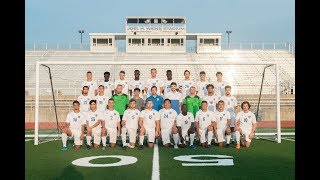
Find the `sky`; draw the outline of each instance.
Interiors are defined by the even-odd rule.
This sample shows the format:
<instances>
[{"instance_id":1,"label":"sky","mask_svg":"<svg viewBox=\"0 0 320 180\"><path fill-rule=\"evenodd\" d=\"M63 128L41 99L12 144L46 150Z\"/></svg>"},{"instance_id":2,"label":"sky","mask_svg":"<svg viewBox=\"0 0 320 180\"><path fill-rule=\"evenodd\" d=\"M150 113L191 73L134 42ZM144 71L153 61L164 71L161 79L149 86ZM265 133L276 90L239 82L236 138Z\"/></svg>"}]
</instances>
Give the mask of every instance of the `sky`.
<instances>
[{"instance_id":1,"label":"sky","mask_svg":"<svg viewBox=\"0 0 320 180\"><path fill-rule=\"evenodd\" d=\"M227 36L226 31L231 29L230 40L231 43L249 42L284 42L295 43L295 0L134 0L40 0L25 0L25 43L80 43L80 34L78 30L83 29L83 43L89 43L89 33L125 33L125 18L128 16L185 16L187 20L187 33L222 33L222 42L227 42Z\"/></svg>"}]
</instances>

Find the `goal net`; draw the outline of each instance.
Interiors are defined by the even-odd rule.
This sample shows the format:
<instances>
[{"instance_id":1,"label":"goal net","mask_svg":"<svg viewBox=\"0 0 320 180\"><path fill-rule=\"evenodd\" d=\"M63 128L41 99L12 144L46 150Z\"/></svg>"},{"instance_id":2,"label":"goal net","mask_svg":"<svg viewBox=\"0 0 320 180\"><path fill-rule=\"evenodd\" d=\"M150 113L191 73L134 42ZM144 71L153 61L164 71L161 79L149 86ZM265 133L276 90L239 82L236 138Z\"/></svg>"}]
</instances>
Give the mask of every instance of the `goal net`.
<instances>
[{"instance_id":1,"label":"goal net","mask_svg":"<svg viewBox=\"0 0 320 180\"><path fill-rule=\"evenodd\" d=\"M184 71L188 69L191 73L190 78L195 81L199 81L199 71L205 71L206 75L206 79L210 82L216 81L216 72L220 71L223 75L222 79L228 83L232 88L231 94L237 98L238 106L236 113L241 110L240 104L244 101L248 101L251 105L251 111L257 115L258 124L255 138L264 138L281 143L281 120L292 120L292 113L294 116L294 106L281 91L281 86L278 82L282 81L281 76L281 72L275 63L258 61L244 62L238 62L196 61L186 61L182 62L164 61L151 62L141 61L120 62L110 61L44 61L40 60L36 62L36 68L33 75L34 85L35 89L29 91L27 96L33 105L31 109L26 107L26 113L30 118L29 122L34 123L34 133L35 145L54 139L60 138L59 126L66 120L67 113L73 110L72 103L77 97L81 95L81 83L86 80L86 72L91 71L94 79L98 84L104 80L104 72L109 71L111 74L110 81L118 80L120 70L125 71L125 79L130 81L134 79L134 70L140 70L140 79L145 80L151 77L150 72L152 68L157 68L157 77L166 81L166 70L172 70L173 80L179 83L184 79ZM50 66L52 78L52 87L50 81L50 76L47 68L41 65ZM263 84L262 79L264 70L265 70ZM52 99L54 94L55 102ZM292 127L294 130L294 120ZM51 89L53 87L53 94Z\"/></svg>"}]
</instances>

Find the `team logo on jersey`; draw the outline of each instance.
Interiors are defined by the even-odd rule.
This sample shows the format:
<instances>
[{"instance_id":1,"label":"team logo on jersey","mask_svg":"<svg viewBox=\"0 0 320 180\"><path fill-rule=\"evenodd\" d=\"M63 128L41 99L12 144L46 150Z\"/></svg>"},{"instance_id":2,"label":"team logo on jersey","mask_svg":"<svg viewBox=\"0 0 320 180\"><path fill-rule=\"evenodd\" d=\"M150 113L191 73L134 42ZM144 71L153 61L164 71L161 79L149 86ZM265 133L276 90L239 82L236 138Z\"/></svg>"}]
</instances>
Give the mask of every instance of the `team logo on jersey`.
<instances>
[{"instance_id":1,"label":"team logo on jersey","mask_svg":"<svg viewBox=\"0 0 320 180\"><path fill-rule=\"evenodd\" d=\"M225 114L222 115L225 116Z\"/></svg>"},{"instance_id":2,"label":"team logo on jersey","mask_svg":"<svg viewBox=\"0 0 320 180\"><path fill-rule=\"evenodd\" d=\"M157 101L159 101L159 98L157 98Z\"/></svg>"},{"instance_id":3,"label":"team logo on jersey","mask_svg":"<svg viewBox=\"0 0 320 180\"><path fill-rule=\"evenodd\" d=\"M77 118L73 118L73 121L76 122L77 120Z\"/></svg>"},{"instance_id":4,"label":"team logo on jersey","mask_svg":"<svg viewBox=\"0 0 320 180\"><path fill-rule=\"evenodd\" d=\"M155 115L155 113L152 114Z\"/></svg>"},{"instance_id":5,"label":"team logo on jersey","mask_svg":"<svg viewBox=\"0 0 320 180\"><path fill-rule=\"evenodd\" d=\"M95 116L96 118L98 114L95 114Z\"/></svg>"},{"instance_id":6,"label":"team logo on jersey","mask_svg":"<svg viewBox=\"0 0 320 180\"><path fill-rule=\"evenodd\" d=\"M90 84L93 85L93 83Z\"/></svg>"},{"instance_id":7,"label":"team logo on jersey","mask_svg":"<svg viewBox=\"0 0 320 180\"><path fill-rule=\"evenodd\" d=\"M138 115L138 113L135 114Z\"/></svg>"},{"instance_id":8,"label":"team logo on jersey","mask_svg":"<svg viewBox=\"0 0 320 180\"><path fill-rule=\"evenodd\" d=\"M223 118L224 117L220 117L220 122Z\"/></svg>"},{"instance_id":9,"label":"team logo on jersey","mask_svg":"<svg viewBox=\"0 0 320 180\"><path fill-rule=\"evenodd\" d=\"M105 100L105 98L102 99Z\"/></svg>"},{"instance_id":10,"label":"team logo on jersey","mask_svg":"<svg viewBox=\"0 0 320 180\"><path fill-rule=\"evenodd\" d=\"M207 117L209 117L209 114L207 114Z\"/></svg>"},{"instance_id":11,"label":"team logo on jersey","mask_svg":"<svg viewBox=\"0 0 320 180\"><path fill-rule=\"evenodd\" d=\"M187 118L190 120L190 117Z\"/></svg>"}]
</instances>

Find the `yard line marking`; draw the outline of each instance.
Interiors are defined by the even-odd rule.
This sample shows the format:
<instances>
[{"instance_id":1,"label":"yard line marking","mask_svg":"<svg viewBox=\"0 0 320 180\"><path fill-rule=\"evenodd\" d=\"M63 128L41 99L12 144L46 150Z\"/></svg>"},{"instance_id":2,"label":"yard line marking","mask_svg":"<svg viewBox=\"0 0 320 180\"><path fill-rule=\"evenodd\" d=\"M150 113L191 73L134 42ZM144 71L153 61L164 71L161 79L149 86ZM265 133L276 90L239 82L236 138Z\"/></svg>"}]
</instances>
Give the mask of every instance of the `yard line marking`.
<instances>
[{"instance_id":1,"label":"yard line marking","mask_svg":"<svg viewBox=\"0 0 320 180\"><path fill-rule=\"evenodd\" d=\"M25 139L25 142L32 140L33 139Z\"/></svg>"},{"instance_id":2,"label":"yard line marking","mask_svg":"<svg viewBox=\"0 0 320 180\"><path fill-rule=\"evenodd\" d=\"M294 141L295 143L295 140L286 138L280 138L282 139L290 141Z\"/></svg>"},{"instance_id":3,"label":"yard line marking","mask_svg":"<svg viewBox=\"0 0 320 180\"><path fill-rule=\"evenodd\" d=\"M160 180L160 176L159 163L159 156L158 145L158 141L156 138L156 141L154 145L153 163L152 172L152 180Z\"/></svg>"}]
</instances>

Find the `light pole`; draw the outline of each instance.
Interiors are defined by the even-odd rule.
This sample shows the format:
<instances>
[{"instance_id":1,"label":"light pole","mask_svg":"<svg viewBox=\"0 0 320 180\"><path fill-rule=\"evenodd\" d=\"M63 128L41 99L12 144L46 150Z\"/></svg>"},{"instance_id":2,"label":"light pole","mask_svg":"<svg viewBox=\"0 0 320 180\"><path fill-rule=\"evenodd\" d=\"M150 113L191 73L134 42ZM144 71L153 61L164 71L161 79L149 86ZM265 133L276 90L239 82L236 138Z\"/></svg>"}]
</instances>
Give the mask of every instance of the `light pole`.
<instances>
[{"instance_id":1,"label":"light pole","mask_svg":"<svg viewBox=\"0 0 320 180\"><path fill-rule=\"evenodd\" d=\"M82 35L84 32L84 30L80 30L78 31L81 35L80 47L82 50Z\"/></svg>"},{"instance_id":2,"label":"light pole","mask_svg":"<svg viewBox=\"0 0 320 180\"><path fill-rule=\"evenodd\" d=\"M228 35L228 47L230 50L230 33L232 33L232 31L226 31L226 32Z\"/></svg>"}]
</instances>

